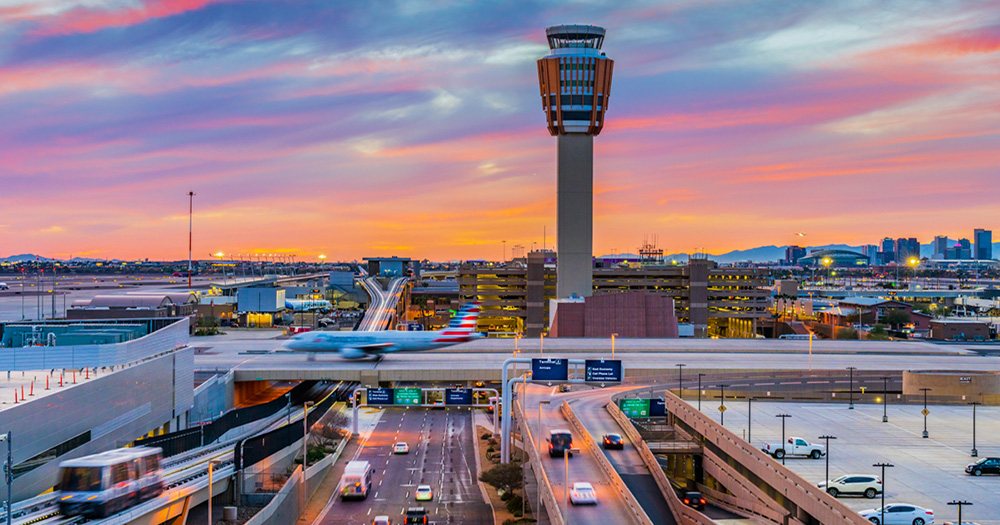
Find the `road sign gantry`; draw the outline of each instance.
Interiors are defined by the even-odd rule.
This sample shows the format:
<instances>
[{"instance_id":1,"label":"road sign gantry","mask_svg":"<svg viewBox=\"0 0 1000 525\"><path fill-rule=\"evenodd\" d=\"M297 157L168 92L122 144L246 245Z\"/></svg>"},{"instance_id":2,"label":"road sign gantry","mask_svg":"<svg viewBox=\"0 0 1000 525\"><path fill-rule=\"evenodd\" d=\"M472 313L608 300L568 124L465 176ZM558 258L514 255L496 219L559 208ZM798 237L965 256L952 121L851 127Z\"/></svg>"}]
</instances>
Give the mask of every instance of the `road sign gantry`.
<instances>
[{"instance_id":1,"label":"road sign gantry","mask_svg":"<svg viewBox=\"0 0 1000 525\"><path fill-rule=\"evenodd\" d=\"M551 385L556 383L589 384L602 387L609 383L619 384L623 380L624 370L620 360L608 359L527 358L507 358L502 365L501 424L501 463L510 463L512 398L514 384L530 382ZM508 366L515 363L531 363L531 380L524 377L509 378ZM584 379L569 379L569 365L584 365ZM574 366L575 376L580 377L578 366ZM540 435L537 439L542 439Z\"/></svg>"}]
</instances>

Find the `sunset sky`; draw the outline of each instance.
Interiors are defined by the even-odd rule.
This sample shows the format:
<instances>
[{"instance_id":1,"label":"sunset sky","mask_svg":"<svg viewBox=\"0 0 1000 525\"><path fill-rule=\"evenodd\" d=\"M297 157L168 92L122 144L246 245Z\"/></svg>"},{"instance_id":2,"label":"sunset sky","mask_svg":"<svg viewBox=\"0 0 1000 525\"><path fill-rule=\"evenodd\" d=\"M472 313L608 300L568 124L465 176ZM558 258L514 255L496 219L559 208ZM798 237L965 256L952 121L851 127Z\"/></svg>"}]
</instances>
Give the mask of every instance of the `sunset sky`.
<instances>
[{"instance_id":1,"label":"sunset sky","mask_svg":"<svg viewBox=\"0 0 1000 525\"><path fill-rule=\"evenodd\" d=\"M501 257L502 246L541 244L544 226L553 247L555 226L555 139L547 135L534 62L546 53L544 27L564 23L593 23L607 28L604 50L616 62L607 124L595 143L595 249L598 254L635 251L645 235L656 234L666 252L717 252L769 244L875 243L882 236L930 238L937 234L968 238L975 227L1000 229L1000 14L997 2L944 0L781 2L760 1L438 1L0 0L0 257L13 254L166 259L187 258L188 191L195 191L195 258L214 252L289 252L311 261L321 252L335 260L390 254L436 260Z\"/></svg>"}]
</instances>

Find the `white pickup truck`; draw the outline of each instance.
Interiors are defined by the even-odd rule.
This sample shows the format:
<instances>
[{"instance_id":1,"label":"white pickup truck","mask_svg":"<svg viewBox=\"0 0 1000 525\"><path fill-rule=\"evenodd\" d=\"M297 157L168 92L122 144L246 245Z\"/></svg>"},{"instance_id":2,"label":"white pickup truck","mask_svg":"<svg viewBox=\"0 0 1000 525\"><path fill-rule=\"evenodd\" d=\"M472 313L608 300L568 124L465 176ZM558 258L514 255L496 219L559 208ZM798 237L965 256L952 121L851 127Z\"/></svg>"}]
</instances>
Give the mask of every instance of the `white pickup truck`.
<instances>
[{"instance_id":1,"label":"white pickup truck","mask_svg":"<svg viewBox=\"0 0 1000 525\"><path fill-rule=\"evenodd\" d=\"M777 459L781 459L786 456L803 456L815 459L823 457L826 453L824 446L820 445L812 444L801 438L795 437L789 437L785 443L775 442L766 442L761 445L761 450Z\"/></svg>"}]
</instances>

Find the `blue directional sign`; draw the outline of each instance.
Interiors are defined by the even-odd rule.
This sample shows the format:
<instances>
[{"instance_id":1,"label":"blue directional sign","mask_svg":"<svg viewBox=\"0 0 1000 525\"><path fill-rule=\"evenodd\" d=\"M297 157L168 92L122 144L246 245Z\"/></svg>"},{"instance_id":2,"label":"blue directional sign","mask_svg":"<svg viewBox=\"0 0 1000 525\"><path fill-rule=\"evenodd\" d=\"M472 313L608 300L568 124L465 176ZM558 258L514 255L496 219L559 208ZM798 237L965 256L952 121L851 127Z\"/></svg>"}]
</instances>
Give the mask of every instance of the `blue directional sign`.
<instances>
[{"instance_id":1,"label":"blue directional sign","mask_svg":"<svg viewBox=\"0 0 1000 525\"><path fill-rule=\"evenodd\" d=\"M532 358L532 381L541 382L556 382L568 380L568 360L563 358Z\"/></svg>"},{"instance_id":2,"label":"blue directional sign","mask_svg":"<svg viewBox=\"0 0 1000 525\"><path fill-rule=\"evenodd\" d=\"M666 417L665 401L659 398L654 398L650 400L650 417Z\"/></svg>"},{"instance_id":3,"label":"blue directional sign","mask_svg":"<svg viewBox=\"0 0 1000 525\"><path fill-rule=\"evenodd\" d=\"M465 405L472 404L473 398L472 400L473 393L471 389L452 389L450 388L445 390L445 405Z\"/></svg>"},{"instance_id":4,"label":"blue directional sign","mask_svg":"<svg viewBox=\"0 0 1000 525\"><path fill-rule=\"evenodd\" d=\"M372 405L390 405L394 404L394 388L371 388L367 390L367 404Z\"/></svg>"},{"instance_id":5,"label":"blue directional sign","mask_svg":"<svg viewBox=\"0 0 1000 525\"><path fill-rule=\"evenodd\" d=\"M587 359L585 362L585 379L587 382L604 383L618 383L622 381L622 364L620 360L600 359Z\"/></svg>"}]
</instances>

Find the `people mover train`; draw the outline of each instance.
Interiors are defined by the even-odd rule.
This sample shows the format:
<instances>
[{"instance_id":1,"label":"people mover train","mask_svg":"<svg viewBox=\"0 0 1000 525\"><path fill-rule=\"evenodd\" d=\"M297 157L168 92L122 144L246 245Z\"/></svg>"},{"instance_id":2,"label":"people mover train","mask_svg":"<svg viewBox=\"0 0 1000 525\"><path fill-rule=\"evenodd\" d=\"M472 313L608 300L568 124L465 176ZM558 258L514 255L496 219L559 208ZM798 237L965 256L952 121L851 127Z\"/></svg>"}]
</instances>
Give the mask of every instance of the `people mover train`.
<instances>
[{"instance_id":1,"label":"people mover train","mask_svg":"<svg viewBox=\"0 0 1000 525\"><path fill-rule=\"evenodd\" d=\"M119 449L61 462L59 508L61 513L68 516L79 516L102 518L115 514L123 510L160 495L164 489L160 465L163 449L148 447L136 447Z\"/></svg>"}]
</instances>

